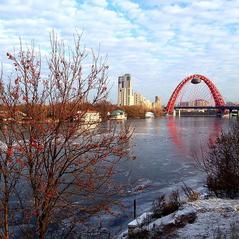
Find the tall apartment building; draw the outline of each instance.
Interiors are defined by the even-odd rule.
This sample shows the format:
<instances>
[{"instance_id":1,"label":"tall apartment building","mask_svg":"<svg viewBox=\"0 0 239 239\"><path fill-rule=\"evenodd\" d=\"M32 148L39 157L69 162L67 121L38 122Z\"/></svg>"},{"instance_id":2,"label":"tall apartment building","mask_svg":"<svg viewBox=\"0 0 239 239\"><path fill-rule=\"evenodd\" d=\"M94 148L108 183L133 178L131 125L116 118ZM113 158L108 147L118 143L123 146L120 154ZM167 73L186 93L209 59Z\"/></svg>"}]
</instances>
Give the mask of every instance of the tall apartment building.
<instances>
[{"instance_id":1,"label":"tall apartment building","mask_svg":"<svg viewBox=\"0 0 239 239\"><path fill-rule=\"evenodd\" d=\"M160 104L162 104L162 101L160 96L155 96L155 103Z\"/></svg>"},{"instance_id":2,"label":"tall apartment building","mask_svg":"<svg viewBox=\"0 0 239 239\"><path fill-rule=\"evenodd\" d=\"M122 76L119 76L118 79L118 104L119 106L130 105L134 105L134 96L132 88L131 79L131 78L130 74L126 74Z\"/></svg>"},{"instance_id":3,"label":"tall apartment building","mask_svg":"<svg viewBox=\"0 0 239 239\"><path fill-rule=\"evenodd\" d=\"M144 97L141 93L137 92L135 92L134 95L134 105L142 105L148 107L146 108L151 108L152 106L152 102Z\"/></svg>"},{"instance_id":4,"label":"tall apartment building","mask_svg":"<svg viewBox=\"0 0 239 239\"><path fill-rule=\"evenodd\" d=\"M134 105L141 105L144 100L144 98L142 94L138 92L134 92Z\"/></svg>"},{"instance_id":5,"label":"tall apartment building","mask_svg":"<svg viewBox=\"0 0 239 239\"><path fill-rule=\"evenodd\" d=\"M155 108L161 108L162 106L162 101L160 96L155 96L155 100L154 105Z\"/></svg>"}]
</instances>

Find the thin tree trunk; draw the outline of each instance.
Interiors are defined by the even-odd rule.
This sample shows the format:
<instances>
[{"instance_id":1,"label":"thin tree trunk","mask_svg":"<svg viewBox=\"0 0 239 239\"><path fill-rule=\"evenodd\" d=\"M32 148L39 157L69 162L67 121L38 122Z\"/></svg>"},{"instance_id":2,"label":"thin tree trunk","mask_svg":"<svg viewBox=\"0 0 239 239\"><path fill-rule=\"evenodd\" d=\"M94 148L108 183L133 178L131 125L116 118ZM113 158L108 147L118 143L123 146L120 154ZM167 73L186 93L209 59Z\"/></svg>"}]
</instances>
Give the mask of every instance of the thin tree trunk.
<instances>
[{"instance_id":1,"label":"thin tree trunk","mask_svg":"<svg viewBox=\"0 0 239 239\"><path fill-rule=\"evenodd\" d=\"M38 223L39 229L38 228L39 232L39 239L44 239L45 238L46 230L47 227L44 219L40 218Z\"/></svg>"},{"instance_id":2,"label":"thin tree trunk","mask_svg":"<svg viewBox=\"0 0 239 239\"><path fill-rule=\"evenodd\" d=\"M9 199L8 182L7 177L8 176L4 175L4 199L3 203L4 211L4 239L9 239Z\"/></svg>"}]
</instances>

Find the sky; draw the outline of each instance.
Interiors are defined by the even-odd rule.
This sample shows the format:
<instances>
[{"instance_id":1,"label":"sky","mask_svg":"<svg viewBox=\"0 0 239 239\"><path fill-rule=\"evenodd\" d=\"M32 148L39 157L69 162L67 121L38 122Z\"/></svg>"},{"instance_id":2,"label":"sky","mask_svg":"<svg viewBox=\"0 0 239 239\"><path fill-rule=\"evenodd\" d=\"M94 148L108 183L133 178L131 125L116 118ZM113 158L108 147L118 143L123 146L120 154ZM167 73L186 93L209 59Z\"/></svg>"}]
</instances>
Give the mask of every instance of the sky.
<instances>
[{"instance_id":1,"label":"sky","mask_svg":"<svg viewBox=\"0 0 239 239\"><path fill-rule=\"evenodd\" d=\"M214 82L226 101L239 101L239 0L0 0L0 60L7 67L6 52L11 50L19 41L19 37L26 42L35 39L42 49L49 43L49 33L54 29L62 39L70 40L75 30L83 33L82 41L84 45L97 50L100 46L101 55L107 55L109 68L109 75L112 86L112 90L109 96L110 100L116 103L117 95L117 79L120 74L131 73L134 90L142 93L152 101L156 95L161 96L165 105L177 84L187 76L196 73L205 75Z\"/></svg>"}]
</instances>

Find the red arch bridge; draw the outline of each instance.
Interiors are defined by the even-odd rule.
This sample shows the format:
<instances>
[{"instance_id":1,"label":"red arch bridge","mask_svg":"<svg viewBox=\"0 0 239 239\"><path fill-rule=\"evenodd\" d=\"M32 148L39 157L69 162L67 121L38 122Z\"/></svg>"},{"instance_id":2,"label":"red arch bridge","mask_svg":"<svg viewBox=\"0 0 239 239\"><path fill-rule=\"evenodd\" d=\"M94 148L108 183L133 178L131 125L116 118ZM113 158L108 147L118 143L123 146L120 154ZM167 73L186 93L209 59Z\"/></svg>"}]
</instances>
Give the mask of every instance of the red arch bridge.
<instances>
[{"instance_id":1,"label":"red arch bridge","mask_svg":"<svg viewBox=\"0 0 239 239\"><path fill-rule=\"evenodd\" d=\"M239 106L227 106L221 94L215 85L211 80L204 76L199 74L195 74L187 77L181 81L173 92L171 96L165 109L165 114L174 114L176 109L177 110L185 109L190 110L216 110L219 115L223 115L225 113L231 113L236 112L239 116ZM189 90L185 89L190 85L194 85L194 89L198 89L197 85L203 81L204 88L201 92ZM208 95L208 100L203 100L201 95ZM188 98L185 102L185 94ZM187 91L191 91L189 95ZM198 104L196 103L201 102ZM207 94L204 93L207 92ZM194 96L194 101L193 99Z\"/></svg>"}]
</instances>

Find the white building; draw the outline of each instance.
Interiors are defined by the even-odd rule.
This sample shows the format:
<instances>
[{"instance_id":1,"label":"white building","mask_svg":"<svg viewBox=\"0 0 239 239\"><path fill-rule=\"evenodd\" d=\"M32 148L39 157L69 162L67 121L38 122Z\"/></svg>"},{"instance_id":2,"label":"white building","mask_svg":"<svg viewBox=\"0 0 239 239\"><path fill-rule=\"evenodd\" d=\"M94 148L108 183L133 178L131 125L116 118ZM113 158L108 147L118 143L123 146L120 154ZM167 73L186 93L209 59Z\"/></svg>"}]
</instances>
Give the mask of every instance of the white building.
<instances>
[{"instance_id":1,"label":"white building","mask_svg":"<svg viewBox=\"0 0 239 239\"><path fill-rule=\"evenodd\" d=\"M86 111L77 111L77 115L75 116L74 120L79 120L82 122L80 123L87 124L95 124L100 123L102 119L101 120L100 113L96 111L87 110L89 111L84 112Z\"/></svg>"},{"instance_id":2,"label":"white building","mask_svg":"<svg viewBox=\"0 0 239 239\"><path fill-rule=\"evenodd\" d=\"M119 76L118 81L118 104L119 106L123 106L128 105L126 106L134 105L134 98L131 81L131 77L130 74L126 74L122 76Z\"/></svg>"},{"instance_id":3,"label":"white building","mask_svg":"<svg viewBox=\"0 0 239 239\"><path fill-rule=\"evenodd\" d=\"M141 105L146 106L144 107L150 108L152 107L152 103L141 94L142 93L136 92L133 93L133 92L130 74L126 74L122 76L119 76L118 81L118 105L121 106Z\"/></svg>"},{"instance_id":4,"label":"white building","mask_svg":"<svg viewBox=\"0 0 239 239\"><path fill-rule=\"evenodd\" d=\"M151 108L152 106L152 105L151 101L145 98L141 93L137 92L135 92L134 95L134 105L142 105L148 108Z\"/></svg>"},{"instance_id":5,"label":"white building","mask_svg":"<svg viewBox=\"0 0 239 239\"><path fill-rule=\"evenodd\" d=\"M78 111L76 117L75 116L74 120L79 120L80 122L78 131L79 130L90 130L96 128L102 120L99 112L95 111L93 111L89 110L85 112L83 111Z\"/></svg>"},{"instance_id":6,"label":"white building","mask_svg":"<svg viewBox=\"0 0 239 239\"><path fill-rule=\"evenodd\" d=\"M142 94L138 92L135 92L134 95L134 105L141 105L144 100L144 98Z\"/></svg>"}]
</instances>

